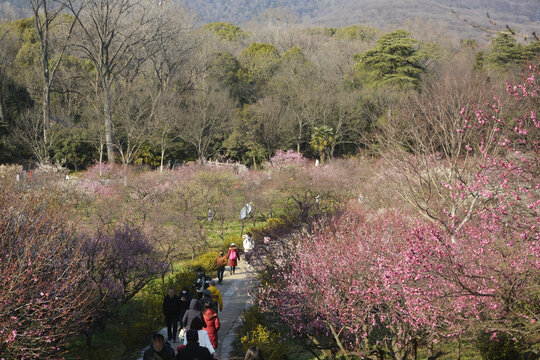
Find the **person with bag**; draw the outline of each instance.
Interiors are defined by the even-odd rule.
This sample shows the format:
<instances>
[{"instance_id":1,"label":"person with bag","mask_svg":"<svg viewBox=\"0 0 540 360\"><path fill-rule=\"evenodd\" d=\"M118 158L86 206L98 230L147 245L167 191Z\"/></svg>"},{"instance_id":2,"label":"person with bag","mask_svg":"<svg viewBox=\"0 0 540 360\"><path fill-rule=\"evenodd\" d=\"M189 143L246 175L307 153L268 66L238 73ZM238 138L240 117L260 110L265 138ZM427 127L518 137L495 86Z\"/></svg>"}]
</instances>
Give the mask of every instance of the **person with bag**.
<instances>
[{"instance_id":1,"label":"person with bag","mask_svg":"<svg viewBox=\"0 0 540 360\"><path fill-rule=\"evenodd\" d=\"M196 290L199 300L203 297L204 290L206 290L209 286L211 280L204 272L202 268L197 268L196 272L197 276L197 278L193 286Z\"/></svg>"},{"instance_id":2,"label":"person with bag","mask_svg":"<svg viewBox=\"0 0 540 360\"><path fill-rule=\"evenodd\" d=\"M215 263L216 263L217 272L218 284L221 285L222 283L226 265L228 261L226 256L225 256L223 251L220 251L219 255L216 259Z\"/></svg>"},{"instance_id":3,"label":"person with bag","mask_svg":"<svg viewBox=\"0 0 540 360\"><path fill-rule=\"evenodd\" d=\"M230 274L231 275L233 275L240 259L239 253L235 243L232 243L228 250L227 259L229 260Z\"/></svg>"},{"instance_id":4,"label":"person with bag","mask_svg":"<svg viewBox=\"0 0 540 360\"><path fill-rule=\"evenodd\" d=\"M193 298L190 304L190 308L186 311L182 320L182 324L184 328L186 331L190 330L191 322L192 324L193 319L198 318L200 319L203 324L203 327L207 325L204 324L204 319L200 310L200 305L198 300Z\"/></svg>"}]
</instances>

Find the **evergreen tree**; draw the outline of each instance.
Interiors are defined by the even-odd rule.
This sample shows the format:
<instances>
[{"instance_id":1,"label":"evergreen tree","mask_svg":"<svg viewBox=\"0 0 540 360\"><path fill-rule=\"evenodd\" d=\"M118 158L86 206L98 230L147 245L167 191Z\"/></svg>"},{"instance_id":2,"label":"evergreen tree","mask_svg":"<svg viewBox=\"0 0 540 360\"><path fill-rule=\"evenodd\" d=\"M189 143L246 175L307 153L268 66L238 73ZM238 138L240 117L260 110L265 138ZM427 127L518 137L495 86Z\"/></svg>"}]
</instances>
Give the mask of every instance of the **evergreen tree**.
<instances>
[{"instance_id":1,"label":"evergreen tree","mask_svg":"<svg viewBox=\"0 0 540 360\"><path fill-rule=\"evenodd\" d=\"M523 46L517 42L513 36L501 33L492 39L492 44L489 52L486 57L486 65L492 67L503 67L520 63L522 63L525 59Z\"/></svg>"},{"instance_id":2,"label":"evergreen tree","mask_svg":"<svg viewBox=\"0 0 540 360\"><path fill-rule=\"evenodd\" d=\"M373 49L355 56L357 62L354 67L356 74L356 82L361 85L374 86L385 85L398 86L402 88L418 88L421 75L425 72L425 68L421 65L425 57L424 52L418 50L416 46L417 40L413 39L407 31L402 30L398 30L393 32L385 34L378 39L377 44Z\"/></svg>"}]
</instances>

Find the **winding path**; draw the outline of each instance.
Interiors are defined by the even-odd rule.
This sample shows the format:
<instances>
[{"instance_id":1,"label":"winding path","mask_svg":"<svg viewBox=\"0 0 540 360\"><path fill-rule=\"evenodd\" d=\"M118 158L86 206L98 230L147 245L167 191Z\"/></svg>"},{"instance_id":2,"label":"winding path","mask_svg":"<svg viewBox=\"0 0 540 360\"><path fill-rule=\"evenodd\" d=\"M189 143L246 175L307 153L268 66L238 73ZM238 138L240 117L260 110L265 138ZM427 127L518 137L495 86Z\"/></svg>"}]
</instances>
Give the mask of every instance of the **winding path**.
<instances>
[{"instance_id":1,"label":"winding path","mask_svg":"<svg viewBox=\"0 0 540 360\"><path fill-rule=\"evenodd\" d=\"M238 266L234 275L230 276L227 270L222 285L217 286L222 295L224 304L223 311L219 315L221 326L219 333L219 344L218 349L219 359L224 360L232 360L233 343L235 339L237 327L241 324L241 315L243 310L250 305L251 301L249 291L253 286L253 280L248 274L245 261L241 261ZM165 327L159 331L167 339L167 328ZM137 360L143 360L144 348ZM170 344L175 349L180 344L175 342Z\"/></svg>"}]
</instances>

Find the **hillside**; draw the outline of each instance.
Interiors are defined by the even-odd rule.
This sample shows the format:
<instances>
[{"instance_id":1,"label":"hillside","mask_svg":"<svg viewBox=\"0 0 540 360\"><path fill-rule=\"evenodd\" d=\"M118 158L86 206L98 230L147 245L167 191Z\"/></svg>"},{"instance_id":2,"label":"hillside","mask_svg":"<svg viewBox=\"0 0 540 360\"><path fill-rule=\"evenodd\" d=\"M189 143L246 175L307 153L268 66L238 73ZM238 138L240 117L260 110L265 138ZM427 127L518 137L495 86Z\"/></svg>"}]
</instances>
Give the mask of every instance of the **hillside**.
<instances>
[{"instance_id":1,"label":"hillside","mask_svg":"<svg viewBox=\"0 0 540 360\"><path fill-rule=\"evenodd\" d=\"M429 22L460 34L460 37L481 37L480 33L455 17L450 10L454 10L462 16L478 24L490 26L485 13L489 12L491 17L503 26L507 25L518 30L529 34L534 31L540 32L540 1L536 0L170 0L183 2L197 15L201 23L223 21L241 24L258 16L270 9L281 8L280 14L290 12L295 22L324 26L341 26L357 24L365 24L384 29L391 29L413 23ZM0 18L11 19L29 15L28 2L24 0L0 0Z\"/></svg>"},{"instance_id":2,"label":"hillside","mask_svg":"<svg viewBox=\"0 0 540 360\"><path fill-rule=\"evenodd\" d=\"M187 0L186 4L198 14L202 22L221 21L227 21L235 23L241 23L261 14L267 9L282 8L290 10L304 23L331 26L351 25L360 23L367 24L381 28L388 28L400 26L412 20L428 21L436 23L444 23L451 29L470 34L471 28L458 19L451 13L452 9L467 18L483 25L488 25L486 14L489 10L491 17L501 24L510 26L523 31L530 32L540 29L540 2L535 0L383 0L231 0Z\"/></svg>"}]
</instances>

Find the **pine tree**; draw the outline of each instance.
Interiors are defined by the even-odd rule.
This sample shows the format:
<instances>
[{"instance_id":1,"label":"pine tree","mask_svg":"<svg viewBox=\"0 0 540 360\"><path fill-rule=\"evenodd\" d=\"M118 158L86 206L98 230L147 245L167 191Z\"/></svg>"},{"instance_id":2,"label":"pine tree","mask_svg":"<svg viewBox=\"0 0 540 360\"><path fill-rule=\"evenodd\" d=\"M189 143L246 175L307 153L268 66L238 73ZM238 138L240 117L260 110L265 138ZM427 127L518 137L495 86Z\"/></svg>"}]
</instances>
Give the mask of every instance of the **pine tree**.
<instances>
[{"instance_id":1,"label":"pine tree","mask_svg":"<svg viewBox=\"0 0 540 360\"><path fill-rule=\"evenodd\" d=\"M413 39L407 31L402 30L398 30L393 32L385 34L378 39L377 44L373 49L365 52L356 56L357 63L355 64L356 80L360 85L377 86L384 84L404 88L418 88L420 79L425 70L421 63L425 57L424 53L416 48L417 40Z\"/></svg>"}]
</instances>

